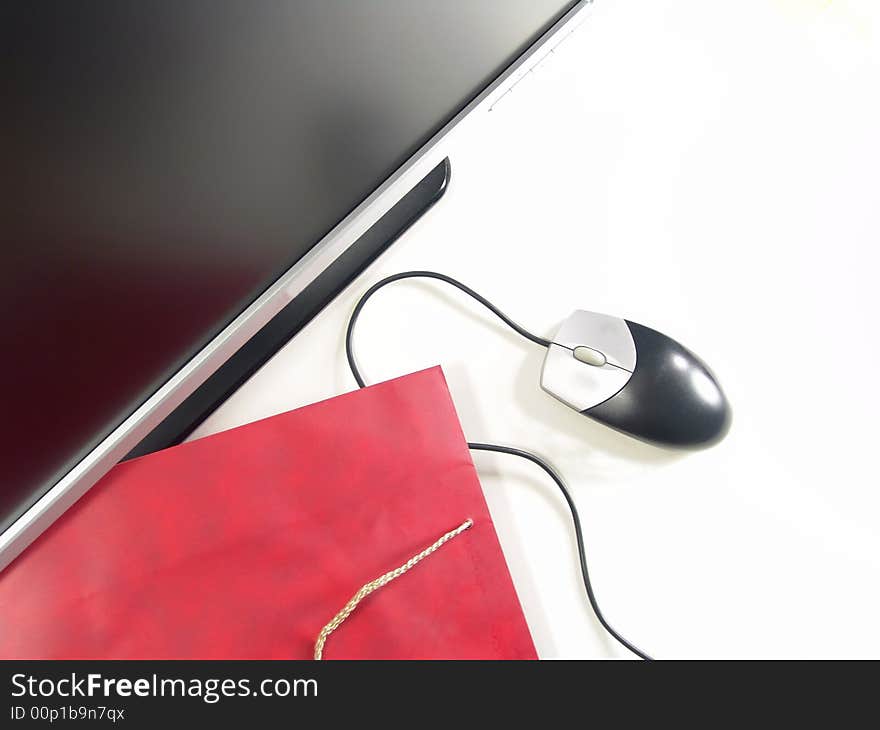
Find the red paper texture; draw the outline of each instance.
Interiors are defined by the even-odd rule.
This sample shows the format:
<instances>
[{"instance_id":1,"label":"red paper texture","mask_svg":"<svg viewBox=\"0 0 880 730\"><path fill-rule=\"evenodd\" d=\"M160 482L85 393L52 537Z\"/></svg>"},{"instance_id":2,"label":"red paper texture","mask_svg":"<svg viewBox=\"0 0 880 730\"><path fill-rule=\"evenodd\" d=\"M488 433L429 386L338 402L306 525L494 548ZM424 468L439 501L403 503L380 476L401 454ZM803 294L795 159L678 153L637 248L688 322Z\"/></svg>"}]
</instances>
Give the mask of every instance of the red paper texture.
<instances>
[{"instance_id":1,"label":"red paper texture","mask_svg":"<svg viewBox=\"0 0 880 730\"><path fill-rule=\"evenodd\" d=\"M396 567L471 517L475 524L404 575L368 597L327 641L325 659L364 658L524 659L537 657L441 370L436 367L118 465L0 575L0 658L311 658L317 634L363 584Z\"/></svg>"}]
</instances>

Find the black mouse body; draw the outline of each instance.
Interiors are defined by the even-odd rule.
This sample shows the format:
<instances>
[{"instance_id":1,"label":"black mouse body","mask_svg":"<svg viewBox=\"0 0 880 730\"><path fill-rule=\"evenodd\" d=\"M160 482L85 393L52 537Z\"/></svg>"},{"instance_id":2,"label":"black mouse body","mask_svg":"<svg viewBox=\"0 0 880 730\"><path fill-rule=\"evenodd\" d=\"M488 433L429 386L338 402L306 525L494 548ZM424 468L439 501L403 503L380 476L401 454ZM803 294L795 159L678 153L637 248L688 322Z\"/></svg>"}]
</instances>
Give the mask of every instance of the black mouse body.
<instances>
[{"instance_id":1,"label":"black mouse body","mask_svg":"<svg viewBox=\"0 0 880 730\"><path fill-rule=\"evenodd\" d=\"M717 443L728 431L731 420L730 405L712 371L692 352L671 338L653 329L627 320L591 312L577 311L564 322L549 348L542 375L542 387L553 396L592 419L641 440L672 448L701 448Z\"/></svg>"}]
</instances>

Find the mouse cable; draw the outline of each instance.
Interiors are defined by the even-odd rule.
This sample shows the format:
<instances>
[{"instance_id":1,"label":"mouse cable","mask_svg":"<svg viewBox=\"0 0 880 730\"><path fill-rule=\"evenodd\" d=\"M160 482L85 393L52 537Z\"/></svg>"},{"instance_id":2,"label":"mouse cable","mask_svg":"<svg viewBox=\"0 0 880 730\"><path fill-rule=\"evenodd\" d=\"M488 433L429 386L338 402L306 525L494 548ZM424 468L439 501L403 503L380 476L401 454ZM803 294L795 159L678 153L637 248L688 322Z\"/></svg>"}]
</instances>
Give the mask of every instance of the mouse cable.
<instances>
[{"instance_id":1,"label":"mouse cable","mask_svg":"<svg viewBox=\"0 0 880 730\"><path fill-rule=\"evenodd\" d=\"M581 573L588 600L597 619L609 634L623 646L642 659L651 661L651 657L624 638L606 620L600 608L592 586L587 564L584 537L578 511L571 495L558 473L543 459L532 453L511 447L477 442L468 442L469 450L492 452L516 456L527 460L538 466L551 477L561 492L570 510L574 527ZM346 355L351 372L359 387L363 388L366 384L356 364L353 349L353 333L358 318L368 299L381 288L396 281L409 278L431 278L450 284L467 294L487 308L520 335L538 345L548 347L553 343L529 332L514 322L486 299L462 283L446 275L429 271L407 271L388 276L373 284L361 297L356 304L348 323L345 340Z\"/></svg>"}]
</instances>

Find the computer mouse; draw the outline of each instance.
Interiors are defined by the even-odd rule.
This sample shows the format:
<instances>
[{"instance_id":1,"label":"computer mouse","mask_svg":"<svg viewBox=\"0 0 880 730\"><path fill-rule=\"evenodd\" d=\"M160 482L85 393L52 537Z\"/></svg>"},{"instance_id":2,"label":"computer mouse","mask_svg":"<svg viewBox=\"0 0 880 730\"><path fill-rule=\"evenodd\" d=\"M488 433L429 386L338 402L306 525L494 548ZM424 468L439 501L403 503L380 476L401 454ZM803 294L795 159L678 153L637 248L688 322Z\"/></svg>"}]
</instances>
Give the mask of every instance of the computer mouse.
<instances>
[{"instance_id":1,"label":"computer mouse","mask_svg":"<svg viewBox=\"0 0 880 730\"><path fill-rule=\"evenodd\" d=\"M727 432L731 421L730 406L714 374L696 355L671 338L651 328L617 317L579 310L566 319L551 341L543 366L541 385L544 390L568 406L593 419L640 440L674 448L698 448L712 445L722 439Z\"/></svg>"}]
</instances>

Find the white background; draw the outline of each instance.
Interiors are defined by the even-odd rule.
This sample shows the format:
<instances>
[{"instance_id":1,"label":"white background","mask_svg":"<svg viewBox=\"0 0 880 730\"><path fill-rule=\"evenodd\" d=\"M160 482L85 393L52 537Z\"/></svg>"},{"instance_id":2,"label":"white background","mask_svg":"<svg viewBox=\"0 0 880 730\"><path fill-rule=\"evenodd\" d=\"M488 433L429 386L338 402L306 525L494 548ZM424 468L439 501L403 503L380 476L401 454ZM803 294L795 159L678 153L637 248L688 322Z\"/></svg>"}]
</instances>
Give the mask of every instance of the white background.
<instances>
[{"instance_id":1,"label":"white background","mask_svg":"<svg viewBox=\"0 0 880 730\"><path fill-rule=\"evenodd\" d=\"M203 435L354 389L343 352L343 330L356 298L380 276L411 268L432 268L463 279L531 330L548 335L577 307L619 315L658 328L697 352L716 371L735 409L730 437L710 451L683 455L637 443L569 410L538 388L543 350L519 338L463 296L439 283L402 282L378 294L364 312L357 336L358 358L370 383L441 362L468 438L521 446L548 456L564 474L581 509L595 587L607 617L626 637L657 657L880 657L880 493L878 489L878 253L880 238L880 14L871 0L741 0L737 2L597 0L576 32L492 111L471 116L448 140L454 180L440 203L198 430ZM474 458L539 654L543 657L628 657L603 633L589 611L580 582L570 518L556 488L535 468L514 458L479 454Z\"/></svg>"}]
</instances>

